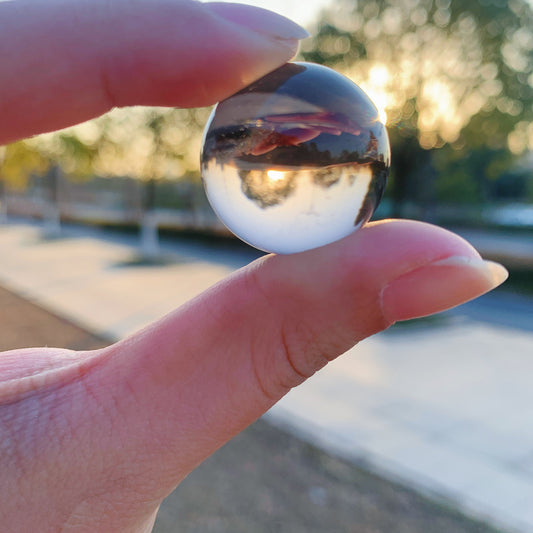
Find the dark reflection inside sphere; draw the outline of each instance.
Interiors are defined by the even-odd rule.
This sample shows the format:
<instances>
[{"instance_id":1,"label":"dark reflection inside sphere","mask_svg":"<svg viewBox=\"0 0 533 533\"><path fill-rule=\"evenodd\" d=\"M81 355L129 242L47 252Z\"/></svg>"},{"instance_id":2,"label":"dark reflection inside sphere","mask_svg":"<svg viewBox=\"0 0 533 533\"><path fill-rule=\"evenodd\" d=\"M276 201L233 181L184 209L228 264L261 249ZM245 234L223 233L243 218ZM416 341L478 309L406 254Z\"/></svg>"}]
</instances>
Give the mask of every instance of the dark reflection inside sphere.
<instances>
[{"instance_id":1,"label":"dark reflection inside sphere","mask_svg":"<svg viewBox=\"0 0 533 533\"><path fill-rule=\"evenodd\" d=\"M363 91L347 78L326 67L309 63L288 63L217 105L207 125L201 159L202 173L207 194L212 206L224 223L240 238L260 249L282 253L291 253L313 248L335 241L351 233L369 219L382 196L390 164L390 148L385 126L379 121L377 109Z\"/></svg>"}]
</instances>

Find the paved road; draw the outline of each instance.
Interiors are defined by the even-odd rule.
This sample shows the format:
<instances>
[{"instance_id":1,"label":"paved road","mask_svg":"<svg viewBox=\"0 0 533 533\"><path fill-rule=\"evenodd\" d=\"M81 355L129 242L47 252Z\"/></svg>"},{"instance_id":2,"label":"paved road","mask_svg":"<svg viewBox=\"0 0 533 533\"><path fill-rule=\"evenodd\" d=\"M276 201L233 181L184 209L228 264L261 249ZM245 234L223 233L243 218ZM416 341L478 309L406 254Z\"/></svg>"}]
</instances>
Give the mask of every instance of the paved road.
<instances>
[{"instance_id":1,"label":"paved road","mask_svg":"<svg viewBox=\"0 0 533 533\"><path fill-rule=\"evenodd\" d=\"M502 288L461 306L457 309L450 312L449 314L455 316L464 316L476 321L498 326L503 326L524 331L533 332L533 297L524 296L516 293L507 292L503 286Z\"/></svg>"},{"instance_id":2,"label":"paved road","mask_svg":"<svg viewBox=\"0 0 533 533\"><path fill-rule=\"evenodd\" d=\"M501 262L509 267L533 269L533 236L531 233L521 232L522 233L500 231L494 232L483 230L463 230L459 229L457 232L476 247L485 257Z\"/></svg>"}]
</instances>

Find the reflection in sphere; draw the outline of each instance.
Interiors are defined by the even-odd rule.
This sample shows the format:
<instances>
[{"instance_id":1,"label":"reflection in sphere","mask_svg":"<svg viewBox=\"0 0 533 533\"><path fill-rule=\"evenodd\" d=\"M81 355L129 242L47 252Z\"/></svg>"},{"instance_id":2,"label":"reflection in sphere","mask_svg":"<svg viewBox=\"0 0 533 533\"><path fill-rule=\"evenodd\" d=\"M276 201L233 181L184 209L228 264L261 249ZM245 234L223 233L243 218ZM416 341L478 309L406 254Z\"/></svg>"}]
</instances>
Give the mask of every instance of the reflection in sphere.
<instances>
[{"instance_id":1,"label":"reflection in sphere","mask_svg":"<svg viewBox=\"0 0 533 533\"><path fill-rule=\"evenodd\" d=\"M280 253L292 253L314 248L341 239L360 227L369 219L382 196L390 164L390 149L386 129L380 121L375 106L361 89L345 77L326 67L309 63L288 63L217 105L210 118L205 132L201 160L203 180L211 206L228 228L243 240L262 250Z\"/></svg>"}]
</instances>

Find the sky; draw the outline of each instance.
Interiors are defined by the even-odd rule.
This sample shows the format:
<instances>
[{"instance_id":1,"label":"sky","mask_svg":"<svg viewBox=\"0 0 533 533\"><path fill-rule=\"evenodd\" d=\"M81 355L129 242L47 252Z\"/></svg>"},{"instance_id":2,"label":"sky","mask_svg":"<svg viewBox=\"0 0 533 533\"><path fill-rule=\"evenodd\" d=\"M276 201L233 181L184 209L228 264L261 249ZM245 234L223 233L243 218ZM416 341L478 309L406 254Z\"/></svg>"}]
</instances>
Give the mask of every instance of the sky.
<instances>
[{"instance_id":1,"label":"sky","mask_svg":"<svg viewBox=\"0 0 533 533\"><path fill-rule=\"evenodd\" d=\"M306 28L314 21L321 9L328 6L332 0L305 0L305 7L303 0L232 0L239 3L248 4L272 10L288 17ZM533 0L528 0L531 5L533 6ZM230 0L221 0L225 2Z\"/></svg>"},{"instance_id":2,"label":"sky","mask_svg":"<svg viewBox=\"0 0 533 533\"><path fill-rule=\"evenodd\" d=\"M314 20L322 8L328 6L332 0L306 0L305 3L301 0L233 0L239 3L247 4L271 10L283 15L293 20L303 26L308 27Z\"/></svg>"}]
</instances>

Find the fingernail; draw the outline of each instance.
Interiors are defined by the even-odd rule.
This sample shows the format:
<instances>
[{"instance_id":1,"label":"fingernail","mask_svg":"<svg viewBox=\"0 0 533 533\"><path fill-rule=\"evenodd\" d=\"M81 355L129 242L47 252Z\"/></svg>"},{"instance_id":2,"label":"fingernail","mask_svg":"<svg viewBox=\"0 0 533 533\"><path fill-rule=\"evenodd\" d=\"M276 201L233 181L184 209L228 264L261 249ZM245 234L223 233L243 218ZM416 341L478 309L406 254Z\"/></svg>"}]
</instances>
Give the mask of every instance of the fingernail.
<instances>
[{"instance_id":1,"label":"fingernail","mask_svg":"<svg viewBox=\"0 0 533 533\"><path fill-rule=\"evenodd\" d=\"M305 29L289 19L283 16L269 10L248 5L232 3L218 2L209 2L204 5L216 15L234 23L259 33L264 34L280 39L303 39L310 36Z\"/></svg>"},{"instance_id":2,"label":"fingernail","mask_svg":"<svg viewBox=\"0 0 533 533\"><path fill-rule=\"evenodd\" d=\"M476 258L457 256L447 258L433 262L410 271L389 282L381 292L381 305L384 316L392 322L421 317L449 309L481 295L493 289L505 281L509 275L507 271L501 264Z\"/></svg>"}]
</instances>

